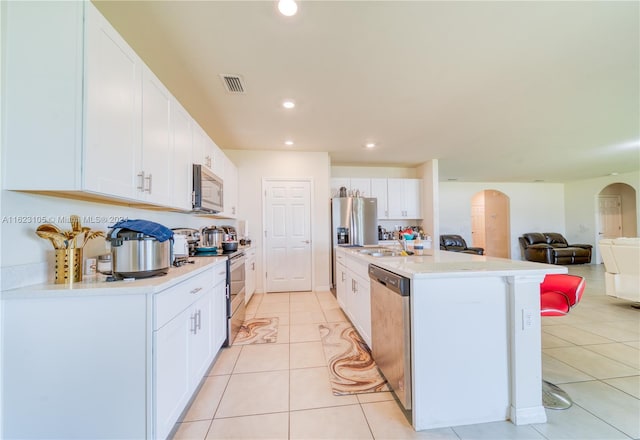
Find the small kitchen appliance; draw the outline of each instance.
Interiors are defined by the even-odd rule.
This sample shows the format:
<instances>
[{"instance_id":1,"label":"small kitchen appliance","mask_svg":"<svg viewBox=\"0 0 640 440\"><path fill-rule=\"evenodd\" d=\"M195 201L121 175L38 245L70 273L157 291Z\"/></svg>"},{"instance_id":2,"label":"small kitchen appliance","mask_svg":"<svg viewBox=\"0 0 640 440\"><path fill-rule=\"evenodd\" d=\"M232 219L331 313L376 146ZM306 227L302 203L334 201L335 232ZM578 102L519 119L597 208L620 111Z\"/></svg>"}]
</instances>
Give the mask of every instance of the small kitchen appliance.
<instances>
[{"instance_id":1,"label":"small kitchen appliance","mask_svg":"<svg viewBox=\"0 0 640 440\"><path fill-rule=\"evenodd\" d=\"M200 240L196 248L196 252L200 253L203 252L216 252L217 250L222 248L222 243L225 237L225 231L222 229L214 225L206 227L203 227L200 232Z\"/></svg>"},{"instance_id":2,"label":"small kitchen appliance","mask_svg":"<svg viewBox=\"0 0 640 440\"><path fill-rule=\"evenodd\" d=\"M110 231L107 238L111 245L112 274L116 279L131 278L144 278L167 274L172 261L172 255L171 240L160 241L156 238L144 233L122 228L117 228Z\"/></svg>"},{"instance_id":3,"label":"small kitchen appliance","mask_svg":"<svg viewBox=\"0 0 640 440\"><path fill-rule=\"evenodd\" d=\"M235 227L234 227L230 225L224 225L220 227L222 228L226 235L223 241L237 241L238 237L237 231L236 231Z\"/></svg>"},{"instance_id":4,"label":"small kitchen appliance","mask_svg":"<svg viewBox=\"0 0 640 440\"><path fill-rule=\"evenodd\" d=\"M223 211L223 181L217 176L212 173L204 166L197 164L193 164L193 182L192 203L193 211L200 213L217 213Z\"/></svg>"},{"instance_id":5,"label":"small kitchen appliance","mask_svg":"<svg viewBox=\"0 0 640 440\"><path fill-rule=\"evenodd\" d=\"M173 253L172 251L173 259L172 264L175 266L180 266L188 262L189 254L189 246L185 235L174 234L173 241Z\"/></svg>"},{"instance_id":6,"label":"small kitchen appliance","mask_svg":"<svg viewBox=\"0 0 640 440\"><path fill-rule=\"evenodd\" d=\"M190 228L173 228L172 230L174 233L174 241L176 238L176 236L184 236L187 242L188 250L188 255L192 256L196 253L196 248L200 240L200 232L198 229Z\"/></svg>"}]
</instances>

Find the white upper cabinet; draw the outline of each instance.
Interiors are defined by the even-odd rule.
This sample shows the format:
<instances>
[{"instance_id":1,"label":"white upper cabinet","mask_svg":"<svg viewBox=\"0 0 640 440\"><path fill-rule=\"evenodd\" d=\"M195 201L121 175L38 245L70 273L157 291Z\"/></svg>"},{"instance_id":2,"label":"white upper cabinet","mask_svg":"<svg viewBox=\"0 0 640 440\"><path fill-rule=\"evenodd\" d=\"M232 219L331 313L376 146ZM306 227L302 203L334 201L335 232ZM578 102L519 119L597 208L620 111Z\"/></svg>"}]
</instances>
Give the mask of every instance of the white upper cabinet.
<instances>
[{"instance_id":1,"label":"white upper cabinet","mask_svg":"<svg viewBox=\"0 0 640 440\"><path fill-rule=\"evenodd\" d=\"M224 178L224 174L226 171L227 161L226 157L220 148L216 145L214 141L207 137L205 147L205 151L207 154L205 158L209 164L208 166L213 173L217 176Z\"/></svg>"},{"instance_id":2,"label":"white upper cabinet","mask_svg":"<svg viewBox=\"0 0 640 440\"><path fill-rule=\"evenodd\" d=\"M331 191L332 197L336 197L340 187L345 187L353 196L358 190L361 197L377 197L378 220L393 219L421 219L421 192L422 180L406 178L331 178Z\"/></svg>"},{"instance_id":3,"label":"white upper cabinet","mask_svg":"<svg viewBox=\"0 0 640 440\"><path fill-rule=\"evenodd\" d=\"M2 168L3 188L33 190L54 187L58 190L77 190L80 184L82 133L80 124L83 113L82 65L77 62L83 51L83 7L81 2L2 2L3 34L2 60L3 76L1 95L3 110L3 152ZM128 189L133 193L133 176Z\"/></svg>"},{"instance_id":4,"label":"white upper cabinet","mask_svg":"<svg viewBox=\"0 0 640 440\"><path fill-rule=\"evenodd\" d=\"M330 193L331 197L339 197L339 191L342 186L348 191L350 188L350 178L331 178L330 181L331 188L330 189Z\"/></svg>"},{"instance_id":5,"label":"white upper cabinet","mask_svg":"<svg viewBox=\"0 0 640 440\"><path fill-rule=\"evenodd\" d=\"M371 178L350 178L350 189L354 195L357 194L362 197L371 197Z\"/></svg>"},{"instance_id":6,"label":"white upper cabinet","mask_svg":"<svg viewBox=\"0 0 640 440\"><path fill-rule=\"evenodd\" d=\"M157 204L167 206L171 205L172 199L172 163L171 163L173 148L171 136L170 111L172 95L148 68L144 65L143 70L142 95L142 160L138 168L138 194L136 198Z\"/></svg>"},{"instance_id":7,"label":"white upper cabinet","mask_svg":"<svg viewBox=\"0 0 640 440\"><path fill-rule=\"evenodd\" d=\"M357 193L363 197L371 197L371 178L331 178L331 197L338 197L340 188L342 187L346 188L348 195L355 195Z\"/></svg>"},{"instance_id":8,"label":"white upper cabinet","mask_svg":"<svg viewBox=\"0 0 640 440\"><path fill-rule=\"evenodd\" d=\"M421 196L421 179L387 179L388 197L388 218L393 219L400 219L404 218L411 219L422 219L420 198Z\"/></svg>"},{"instance_id":9,"label":"white upper cabinet","mask_svg":"<svg viewBox=\"0 0 640 440\"><path fill-rule=\"evenodd\" d=\"M180 209L191 209L191 162L202 163L196 153L213 158L210 165L219 176L223 171L222 153L193 120L91 2L3 2L3 67L2 102L5 121L3 126L2 175L5 190L63 191L96 194L106 198ZM29 173L24 172L24 163L29 163Z\"/></svg>"},{"instance_id":10,"label":"white upper cabinet","mask_svg":"<svg viewBox=\"0 0 640 440\"><path fill-rule=\"evenodd\" d=\"M197 126L194 130L194 138L193 159L194 163L199 164L205 167L214 174L220 178L224 178L225 156L223 152L198 124L193 124Z\"/></svg>"},{"instance_id":11,"label":"white upper cabinet","mask_svg":"<svg viewBox=\"0 0 640 440\"><path fill-rule=\"evenodd\" d=\"M192 202L191 193L193 188L192 177L192 158L193 136L192 130L193 124L190 116L174 97L171 102L171 109L170 113L171 117L172 139L173 149L172 156L173 186L172 184L171 206L181 209L188 210L192 209Z\"/></svg>"},{"instance_id":12,"label":"white upper cabinet","mask_svg":"<svg viewBox=\"0 0 640 440\"><path fill-rule=\"evenodd\" d=\"M387 178L371 178L371 197L377 198L377 212L378 220L384 219L388 219L388 201Z\"/></svg>"},{"instance_id":13,"label":"white upper cabinet","mask_svg":"<svg viewBox=\"0 0 640 440\"><path fill-rule=\"evenodd\" d=\"M143 64L135 53L94 7L86 7L85 91L86 97L84 159L83 167L84 189L103 194L109 194L126 198L137 198L140 193L137 187L140 183L136 177L141 160L141 137L142 85L141 81ZM61 151L62 156L67 154Z\"/></svg>"},{"instance_id":14,"label":"white upper cabinet","mask_svg":"<svg viewBox=\"0 0 640 440\"><path fill-rule=\"evenodd\" d=\"M221 217L230 218L236 218L238 214L238 170L235 164L223 154L222 158L224 162L224 168L223 181L224 185L223 204L224 208L223 212L219 214Z\"/></svg>"}]
</instances>

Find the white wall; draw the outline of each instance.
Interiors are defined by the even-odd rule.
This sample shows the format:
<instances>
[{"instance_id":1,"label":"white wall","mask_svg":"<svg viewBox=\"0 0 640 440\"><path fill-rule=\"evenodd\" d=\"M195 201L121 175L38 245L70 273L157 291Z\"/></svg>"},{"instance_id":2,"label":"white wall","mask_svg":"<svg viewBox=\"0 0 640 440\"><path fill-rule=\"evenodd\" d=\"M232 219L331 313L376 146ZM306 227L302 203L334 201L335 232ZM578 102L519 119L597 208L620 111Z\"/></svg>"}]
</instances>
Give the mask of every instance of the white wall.
<instances>
[{"instance_id":1,"label":"white wall","mask_svg":"<svg viewBox=\"0 0 640 440\"><path fill-rule=\"evenodd\" d=\"M439 187L440 187L438 169L438 159L433 159L422 164L417 170L417 177L422 179L421 205L423 218L422 225L423 231L431 236L435 240L440 235L439 228L440 230Z\"/></svg>"},{"instance_id":2,"label":"white wall","mask_svg":"<svg viewBox=\"0 0 640 440\"><path fill-rule=\"evenodd\" d=\"M417 174L417 168L391 167L361 166L346 166L332 165L330 171L330 176L335 177L375 178L421 178Z\"/></svg>"},{"instance_id":3,"label":"white wall","mask_svg":"<svg viewBox=\"0 0 640 440\"><path fill-rule=\"evenodd\" d=\"M263 253L263 201L262 182L264 178L311 178L313 187L312 226L313 260L313 290L328 290L330 285L330 251L331 247L330 226L330 160L327 152L318 153L251 150L225 150L225 154L237 165L239 176L239 219L247 220L253 245L257 246L257 267L258 279L256 288L259 293L264 291L264 259L269 257Z\"/></svg>"},{"instance_id":4,"label":"white wall","mask_svg":"<svg viewBox=\"0 0 640 440\"><path fill-rule=\"evenodd\" d=\"M599 251L596 246L598 238L597 223L597 195L607 186L613 183L625 183L633 187L636 191L637 231L640 231L640 171L626 173L615 176L609 176L572 182L565 184L566 220L567 240L570 242L592 244L595 248L595 255L592 259L592 263L600 263Z\"/></svg>"},{"instance_id":5,"label":"white wall","mask_svg":"<svg viewBox=\"0 0 640 440\"><path fill-rule=\"evenodd\" d=\"M199 228L207 225L234 224L234 221L170 212L146 210L127 206L113 205L12 191L2 191L0 213L2 221L0 229L2 238L1 249L2 288L5 289L54 280L54 255L53 248L49 242L36 236L35 230L40 224L50 222L58 225L63 229L71 229L66 220L72 213L80 216L84 226L107 232L109 227L121 218L139 218L158 222L170 228L179 227L190 227ZM83 253L84 258L91 257L106 253L106 243L104 239L98 238L89 242Z\"/></svg>"},{"instance_id":6,"label":"white wall","mask_svg":"<svg viewBox=\"0 0 640 440\"><path fill-rule=\"evenodd\" d=\"M471 244L471 201L474 194L484 190L499 190L508 196L510 200L510 216L511 220L510 235L511 259L521 259L521 253L518 241L518 237L527 232L557 232L565 234L565 208L564 185L552 183L476 183L454 182L439 182L439 208L440 212L439 221L440 234L458 234Z\"/></svg>"}]
</instances>

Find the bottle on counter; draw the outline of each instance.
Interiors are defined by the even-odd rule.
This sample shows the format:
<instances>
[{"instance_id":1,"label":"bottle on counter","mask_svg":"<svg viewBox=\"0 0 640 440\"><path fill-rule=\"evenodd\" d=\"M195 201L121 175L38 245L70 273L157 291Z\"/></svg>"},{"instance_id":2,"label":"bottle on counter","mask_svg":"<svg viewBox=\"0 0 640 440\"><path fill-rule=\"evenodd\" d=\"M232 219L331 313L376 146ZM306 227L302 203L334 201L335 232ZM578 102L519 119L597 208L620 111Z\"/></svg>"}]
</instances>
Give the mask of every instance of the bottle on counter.
<instances>
[{"instance_id":1,"label":"bottle on counter","mask_svg":"<svg viewBox=\"0 0 640 440\"><path fill-rule=\"evenodd\" d=\"M413 247L415 255L419 255L419 256L424 254L424 250L423 243L420 237L418 236L414 242L414 246Z\"/></svg>"}]
</instances>

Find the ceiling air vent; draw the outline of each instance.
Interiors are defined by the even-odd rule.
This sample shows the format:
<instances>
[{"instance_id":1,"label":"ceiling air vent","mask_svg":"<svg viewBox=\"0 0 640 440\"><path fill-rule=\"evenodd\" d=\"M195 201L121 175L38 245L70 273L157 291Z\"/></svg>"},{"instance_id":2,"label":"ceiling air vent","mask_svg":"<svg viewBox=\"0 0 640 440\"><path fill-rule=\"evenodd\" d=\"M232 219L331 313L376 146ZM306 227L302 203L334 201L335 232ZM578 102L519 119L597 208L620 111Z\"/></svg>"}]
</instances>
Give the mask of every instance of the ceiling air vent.
<instances>
[{"instance_id":1,"label":"ceiling air vent","mask_svg":"<svg viewBox=\"0 0 640 440\"><path fill-rule=\"evenodd\" d=\"M242 82L242 77L238 75L226 74L221 74L220 76L224 82L226 90L231 93L245 93L245 88Z\"/></svg>"}]
</instances>

